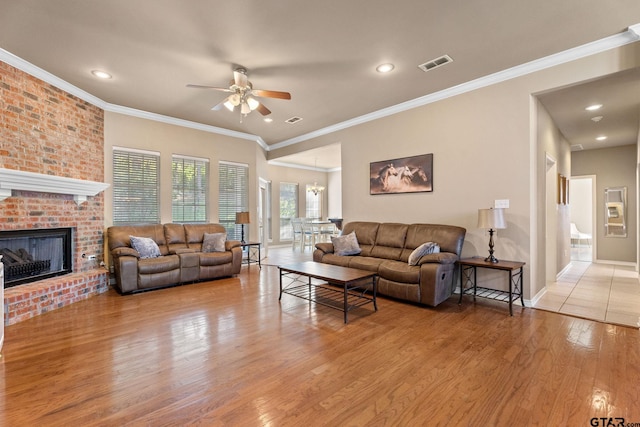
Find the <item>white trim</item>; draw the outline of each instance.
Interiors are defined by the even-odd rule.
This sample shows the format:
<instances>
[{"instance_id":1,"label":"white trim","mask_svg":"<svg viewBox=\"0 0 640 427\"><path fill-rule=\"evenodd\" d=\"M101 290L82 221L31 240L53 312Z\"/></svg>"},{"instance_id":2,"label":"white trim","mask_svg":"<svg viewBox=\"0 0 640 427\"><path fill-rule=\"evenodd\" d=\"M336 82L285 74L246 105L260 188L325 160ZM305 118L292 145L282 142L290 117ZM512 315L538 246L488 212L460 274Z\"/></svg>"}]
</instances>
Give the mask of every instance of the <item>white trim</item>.
<instances>
[{"instance_id":1,"label":"white trim","mask_svg":"<svg viewBox=\"0 0 640 427\"><path fill-rule=\"evenodd\" d=\"M322 168L298 164L294 164L290 163L282 162L275 160L269 160L267 163L270 165L275 166L288 167L297 169L301 169L322 172L328 172L329 170Z\"/></svg>"},{"instance_id":2,"label":"white trim","mask_svg":"<svg viewBox=\"0 0 640 427\"><path fill-rule=\"evenodd\" d=\"M175 158L182 159L191 160L209 163L211 159L207 158L199 157L184 155L173 153L172 155L172 159Z\"/></svg>"},{"instance_id":3,"label":"white trim","mask_svg":"<svg viewBox=\"0 0 640 427\"><path fill-rule=\"evenodd\" d=\"M245 167L249 167L249 164L245 163L236 162L221 160L219 160L218 163L221 164L233 165L238 166Z\"/></svg>"},{"instance_id":4,"label":"white trim","mask_svg":"<svg viewBox=\"0 0 640 427\"><path fill-rule=\"evenodd\" d=\"M12 190L16 190L73 195L75 200L78 205L86 201L88 196L94 196L109 187L109 184L99 182L62 177L44 174L8 169L0 168L0 201L12 196Z\"/></svg>"},{"instance_id":5,"label":"white trim","mask_svg":"<svg viewBox=\"0 0 640 427\"><path fill-rule=\"evenodd\" d=\"M116 146L112 146L112 151L132 152L133 153L143 154L155 156L160 157L161 153L156 151L139 149L135 148L124 147Z\"/></svg>"}]
</instances>

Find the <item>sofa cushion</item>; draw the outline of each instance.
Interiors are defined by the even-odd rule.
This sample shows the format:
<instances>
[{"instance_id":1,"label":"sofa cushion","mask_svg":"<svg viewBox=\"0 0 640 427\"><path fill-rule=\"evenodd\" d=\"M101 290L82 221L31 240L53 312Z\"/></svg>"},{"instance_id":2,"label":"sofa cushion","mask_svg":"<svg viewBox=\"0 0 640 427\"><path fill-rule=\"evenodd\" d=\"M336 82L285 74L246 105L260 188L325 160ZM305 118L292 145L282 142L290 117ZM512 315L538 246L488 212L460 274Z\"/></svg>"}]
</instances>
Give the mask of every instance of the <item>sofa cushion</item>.
<instances>
[{"instance_id":1,"label":"sofa cushion","mask_svg":"<svg viewBox=\"0 0 640 427\"><path fill-rule=\"evenodd\" d=\"M153 239L145 237L130 236L131 245L140 255L141 259L161 257L159 246Z\"/></svg>"},{"instance_id":2,"label":"sofa cushion","mask_svg":"<svg viewBox=\"0 0 640 427\"><path fill-rule=\"evenodd\" d=\"M140 259L138 262L138 274L157 274L180 269L180 258L176 255L168 255L154 258Z\"/></svg>"},{"instance_id":3,"label":"sofa cushion","mask_svg":"<svg viewBox=\"0 0 640 427\"><path fill-rule=\"evenodd\" d=\"M378 275L383 278L396 282L405 283L412 283L416 284L420 283L420 266L409 266L406 262L390 260L385 260L380 265L378 271Z\"/></svg>"},{"instance_id":4,"label":"sofa cushion","mask_svg":"<svg viewBox=\"0 0 640 427\"><path fill-rule=\"evenodd\" d=\"M204 233L203 241L202 246L202 252L208 253L213 252L225 252L226 233Z\"/></svg>"},{"instance_id":5,"label":"sofa cushion","mask_svg":"<svg viewBox=\"0 0 640 427\"><path fill-rule=\"evenodd\" d=\"M232 252L215 252L207 253L201 252L203 253L199 253L199 258L200 266L214 266L231 263L233 258Z\"/></svg>"},{"instance_id":6,"label":"sofa cushion","mask_svg":"<svg viewBox=\"0 0 640 427\"><path fill-rule=\"evenodd\" d=\"M440 253L440 246L433 242L427 242L417 247L410 255L408 261L408 265L417 265L422 257L428 254L436 253Z\"/></svg>"},{"instance_id":7,"label":"sofa cushion","mask_svg":"<svg viewBox=\"0 0 640 427\"><path fill-rule=\"evenodd\" d=\"M385 260L380 258L361 256L350 257L351 260L348 267L369 271L378 272L379 267Z\"/></svg>"},{"instance_id":8,"label":"sofa cushion","mask_svg":"<svg viewBox=\"0 0 640 427\"><path fill-rule=\"evenodd\" d=\"M361 250L358 244L357 238L355 232L353 232L346 235L335 237L330 237L334 247L334 253L339 256L354 255L360 254Z\"/></svg>"}]
</instances>

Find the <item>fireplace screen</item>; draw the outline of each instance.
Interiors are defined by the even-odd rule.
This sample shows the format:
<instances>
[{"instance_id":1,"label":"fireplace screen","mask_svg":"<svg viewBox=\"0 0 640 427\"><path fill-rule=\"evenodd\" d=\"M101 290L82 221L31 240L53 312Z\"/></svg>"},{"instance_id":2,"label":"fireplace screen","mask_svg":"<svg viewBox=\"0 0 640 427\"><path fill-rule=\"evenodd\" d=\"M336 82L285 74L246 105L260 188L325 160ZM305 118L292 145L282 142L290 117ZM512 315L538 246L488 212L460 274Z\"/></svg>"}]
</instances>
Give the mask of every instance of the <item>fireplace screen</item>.
<instances>
[{"instance_id":1,"label":"fireplace screen","mask_svg":"<svg viewBox=\"0 0 640 427\"><path fill-rule=\"evenodd\" d=\"M0 231L0 253L5 273L5 288L54 276L66 274L72 272L71 259L71 228L61 228L59 229L24 230Z\"/></svg>"}]
</instances>

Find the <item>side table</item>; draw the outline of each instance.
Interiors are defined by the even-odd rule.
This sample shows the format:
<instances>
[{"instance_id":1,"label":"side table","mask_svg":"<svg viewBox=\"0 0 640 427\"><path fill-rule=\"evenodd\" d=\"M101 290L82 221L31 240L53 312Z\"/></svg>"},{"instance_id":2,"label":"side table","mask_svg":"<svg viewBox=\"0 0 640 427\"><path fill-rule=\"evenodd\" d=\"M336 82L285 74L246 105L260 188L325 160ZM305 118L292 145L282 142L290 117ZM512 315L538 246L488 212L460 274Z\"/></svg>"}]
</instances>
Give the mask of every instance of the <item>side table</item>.
<instances>
[{"instance_id":1,"label":"side table","mask_svg":"<svg viewBox=\"0 0 640 427\"><path fill-rule=\"evenodd\" d=\"M246 242L241 244L243 252L243 260L249 266L253 264L257 263L261 269L261 242ZM245 259L244 254L245 248L247 252Z\"/></svg>"},{"instance_id":2,"label":"side table","mask_svg":"<svg viewBox=\"0 0 640 427\"><path fill-rule=\"evenodd\" d=\"M527 263L518 261L500 261L496 263L489 262L480 257L460 259L458 262L460 270L460 291L459 304L462 304L462 296L467 293L473 293L475 302L476 296L491 299L508 302L510 315L513 316L513 301L519 298L523 307L525 307L522 290L523 284L523 266ZM485 288L477 286L477 268L485 268L489 269L507 271L509 275L509 288L508 292L499 290ZM469 287L464 289L468 283Z\"/></svg>"}]
</instances>

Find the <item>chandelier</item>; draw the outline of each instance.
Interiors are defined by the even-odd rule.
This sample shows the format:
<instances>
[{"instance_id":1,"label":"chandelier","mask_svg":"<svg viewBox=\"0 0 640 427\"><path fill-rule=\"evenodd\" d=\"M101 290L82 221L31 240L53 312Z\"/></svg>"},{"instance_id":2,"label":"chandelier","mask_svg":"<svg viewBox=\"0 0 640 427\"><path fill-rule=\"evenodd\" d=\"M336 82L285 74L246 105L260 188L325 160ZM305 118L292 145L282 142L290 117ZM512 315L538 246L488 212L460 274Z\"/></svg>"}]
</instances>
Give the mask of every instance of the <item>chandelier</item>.
<instances>
[{"instance_id":1,"label":"chandelier","mask_svg":"<svg viewBox=\"0 0 640 427\"><path fill-rule=\"evenodd\" d=\"M320 185L319 185L317 181L314 181L313 185L308 185L307 187L307 191L312 193L317 196L318 193L324 191L325 187ZM314 163L315 167L316 171L317 169L317 158L316 158Z\"/></svg>"}]
</instances>

